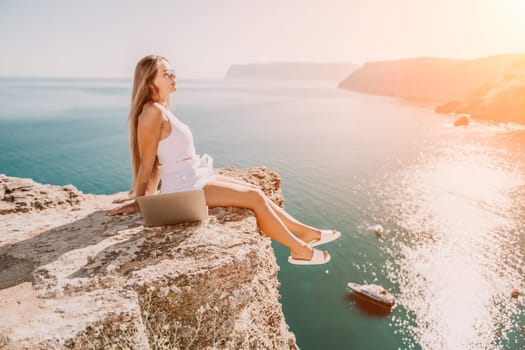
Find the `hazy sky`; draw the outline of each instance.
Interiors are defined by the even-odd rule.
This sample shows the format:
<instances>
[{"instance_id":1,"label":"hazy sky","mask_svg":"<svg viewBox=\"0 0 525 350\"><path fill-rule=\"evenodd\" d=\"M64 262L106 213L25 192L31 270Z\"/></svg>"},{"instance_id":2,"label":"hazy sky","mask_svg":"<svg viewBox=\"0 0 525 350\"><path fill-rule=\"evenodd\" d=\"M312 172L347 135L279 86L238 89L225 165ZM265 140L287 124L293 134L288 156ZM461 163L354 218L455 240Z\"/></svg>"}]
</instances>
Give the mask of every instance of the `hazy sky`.
<instances>
[{"instance_id":1,"label":"hazy sky","mask_svg":"<svg viewBox=\"0 0 525 350\"><path fill-rule=\"evenodd\" d=\"M131 77L135 64L142 56L152 53L162 54L170 59L180 77L205 78L222 78L231 64L239 64L281 61L348 62L360 64L367 61L423 56L463 58L474 58L501 53L525 52L525 0L264 0L260 1L240 0L184 0L121 1L101 0L45 0L40 1L0 0L0 76L23 76Z\"/></svg>"}]
</instances>

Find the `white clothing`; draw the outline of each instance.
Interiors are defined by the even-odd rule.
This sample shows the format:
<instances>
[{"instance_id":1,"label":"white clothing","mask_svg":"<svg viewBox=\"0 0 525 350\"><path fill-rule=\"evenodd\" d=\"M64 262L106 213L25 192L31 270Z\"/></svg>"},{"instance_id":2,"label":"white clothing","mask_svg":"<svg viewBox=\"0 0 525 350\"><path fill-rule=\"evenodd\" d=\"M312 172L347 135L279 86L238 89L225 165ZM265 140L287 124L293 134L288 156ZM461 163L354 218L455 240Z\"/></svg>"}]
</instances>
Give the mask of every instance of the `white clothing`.
<instances>
[{"instance_id":1,"label":"white clothing","mask_svg":"<svg viewBox=\"0 0 525 350\"><path fill-rule=\"evenodd\" d=\"M205 154L202 156L196 154L191 131L187 125L178 120L172 112L163 106L157 103L156 106L160 108L169 121L171 128L171 132L168 137L159 141L157 151L157 155L159 162L159 168L161 179L161 193L167 193L202 189L207 182L216 180L213 169L213 160L210 155Z\"/></svg>"}]
</instances>

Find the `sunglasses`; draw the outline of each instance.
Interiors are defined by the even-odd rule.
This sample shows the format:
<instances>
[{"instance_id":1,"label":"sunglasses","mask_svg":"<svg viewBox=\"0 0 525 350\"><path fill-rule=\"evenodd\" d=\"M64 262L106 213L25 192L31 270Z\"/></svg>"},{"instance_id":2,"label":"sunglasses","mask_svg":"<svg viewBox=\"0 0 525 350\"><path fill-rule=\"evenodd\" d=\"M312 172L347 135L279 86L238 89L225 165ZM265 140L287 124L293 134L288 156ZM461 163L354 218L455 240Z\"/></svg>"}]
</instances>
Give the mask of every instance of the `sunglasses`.
<instances>
[{"instance_id":1,"label":"sunglasses","mask_svg":"<svg viewBox=\"0 0 525 350\"><path fill-rule=\"evenodd\" d=\"M172 68L171 70L168 70L163 73L163 76L167 78L175 78L176 74L175 76L175 72Z\"/></svg>"}]
</instances>

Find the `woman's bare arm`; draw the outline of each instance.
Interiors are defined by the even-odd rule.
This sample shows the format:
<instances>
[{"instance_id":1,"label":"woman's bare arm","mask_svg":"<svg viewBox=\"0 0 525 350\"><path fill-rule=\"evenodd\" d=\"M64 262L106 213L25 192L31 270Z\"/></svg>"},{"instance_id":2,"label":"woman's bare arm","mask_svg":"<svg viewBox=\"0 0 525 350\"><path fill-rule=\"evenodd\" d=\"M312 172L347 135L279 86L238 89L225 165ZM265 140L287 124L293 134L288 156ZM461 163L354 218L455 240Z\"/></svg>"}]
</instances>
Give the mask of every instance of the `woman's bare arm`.
<instances>
[{"instance_id":1,"label":"woman's bare arm","mask_svg":"<svg viewBox=\"0 0 525 350\"><path fill-rule=\"evenodd\" d=\"M156 159L151 173L145 195L153 195L157 193L157 190L159 186L160 180L160 173L158 167L158 163L157 159Z\"/></svg>"},{"instance_id":2,"label":"woman's bare arm","mask_svg":"<svg viewBox=\"0 0 525 350\"><path fill-rule=\"evenodd\" d=\"M148 183L152 174L156 156L158 144L160 139L163 118L162 113L159 109L151 105L146 105L142 113L139 117L139 121L137 131L137 136L140 160L140 164L136 180L135 197L143 196L146 192ZM133 213L139 210L137 203L135 201L121 207L115 208L108 212L108 215L129 214Z\"/></svg>"},{"instance_id":3,"label":"woman's bare arm","mask_svg":"<svg viewBox=\"0 0 525 350\"><path fill-rule=\"evenodd\" d=\"M146 192L147 186L151 176L156 156L158 144L160 139L162 123L163 120L162 113L159 109L151 105L146 105L140 117L137 132L138 145L140 158L140 166L137 175L135 193L136 197L143 196Z\"/></svg>"}]
</instances>

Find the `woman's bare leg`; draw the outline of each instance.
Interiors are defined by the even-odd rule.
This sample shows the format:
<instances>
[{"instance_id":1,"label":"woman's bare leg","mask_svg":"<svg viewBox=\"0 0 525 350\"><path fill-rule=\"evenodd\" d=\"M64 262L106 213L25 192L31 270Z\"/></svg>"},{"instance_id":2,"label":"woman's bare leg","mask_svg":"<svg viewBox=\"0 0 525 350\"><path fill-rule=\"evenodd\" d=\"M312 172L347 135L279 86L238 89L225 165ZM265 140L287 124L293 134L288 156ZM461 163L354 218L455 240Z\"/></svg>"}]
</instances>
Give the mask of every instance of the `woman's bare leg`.
<instances>
[{"instance_id":1,"label":"woman's bare leg","mask_svg":"<svg viewBox=\"0 0 525 350\"><path fill-rule=\"evenodd\" d=\"M292 234L283 223L272 208L269 202L271 202L260 190L240 184L221 181L214 181L208 183L204 188L206 203L210 208L221 206L227 206L245 208L253 210L257 219L257 223L261 230L273 239L291 249L291 257L297 259L311 259L313 251L305 242L299 239ZM328 258L328 252L324 250L325 258Z\"/></svg>"},{"instance_id":2,"label":"woman's bare leg","mask_svg":"<svg viewBox=\"0 0 525 350\"><path fill-rule=\"evenodd\" d=\"M310 226L304 224L300 222L294 218L283 209L268 198L270 205L274 211L286 227L290 231L298 235L300 239L307 243L315 240L319 240L321 235L320 230ZM222 175L218 174L220 175L216 175L218 181L228 182L248 186L255 189L259 189L257 186L243 181L230 176Z\"/></svg>"}]
</instances>

